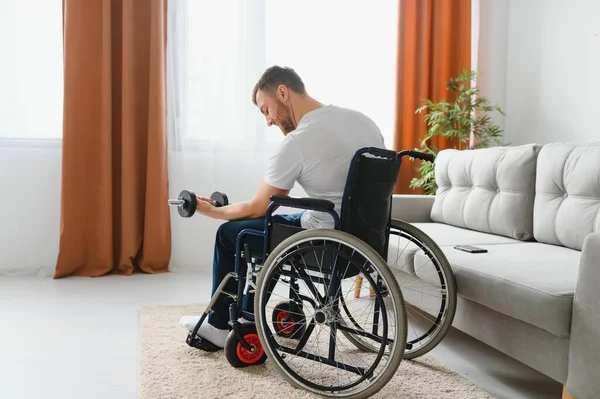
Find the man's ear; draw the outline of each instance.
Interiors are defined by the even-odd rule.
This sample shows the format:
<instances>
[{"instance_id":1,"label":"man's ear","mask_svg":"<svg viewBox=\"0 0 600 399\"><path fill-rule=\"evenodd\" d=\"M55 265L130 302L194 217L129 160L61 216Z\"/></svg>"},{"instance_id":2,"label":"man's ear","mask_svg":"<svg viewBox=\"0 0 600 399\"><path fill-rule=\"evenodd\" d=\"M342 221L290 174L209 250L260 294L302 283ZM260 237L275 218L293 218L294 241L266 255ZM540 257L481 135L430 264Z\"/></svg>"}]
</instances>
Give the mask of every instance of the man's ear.
<instances>
[{"instance_id":1,"label":"man's ear","mask_svg":"<svg viewBox=\"0 0 600 399\"><path fill-rule=\"evenodd\" d=\"M285 102L288 100L289 96L289 92L288 88L284 85L283 86L282 84L278 86L275 93L276 96L280 101Z\"/></svg>"}]
</instances>

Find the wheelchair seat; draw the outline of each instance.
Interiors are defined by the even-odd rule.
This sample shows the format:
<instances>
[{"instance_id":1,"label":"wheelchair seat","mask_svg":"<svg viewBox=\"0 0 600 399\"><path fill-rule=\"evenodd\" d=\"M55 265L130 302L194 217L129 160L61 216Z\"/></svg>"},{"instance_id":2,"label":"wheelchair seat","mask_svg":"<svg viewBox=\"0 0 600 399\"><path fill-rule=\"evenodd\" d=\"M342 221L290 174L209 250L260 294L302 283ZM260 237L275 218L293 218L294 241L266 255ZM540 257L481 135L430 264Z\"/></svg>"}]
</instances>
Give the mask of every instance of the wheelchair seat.
<instances>
[{"instance_id":1,"label":"wheelchair seat","mask_svg":"<svg viewBox=\"0 0 600 399\"><path fill-rule=\"evenodd\" d=\"M286 196L272 196L272 201L278 205L302 208L309 206L313 209L324 211L334 211L341 216L339 229L361 239L385 259L386 258L389 229L389 223L391 216L391 199L401 164L401 157L394 151L368 147L357 151L349 163L349 169L344 189L341 211L334 210L334 204L327 200L311 198L297 198ZM284 240L305 229L298 227L276 223L272 223L269 228L268 241L268 253L270 253ZM305 266L313 270L319 267L315 259L304 259ZM347 276L355 275L357 270L350 270Z\"/></svg>"}]
</instances>

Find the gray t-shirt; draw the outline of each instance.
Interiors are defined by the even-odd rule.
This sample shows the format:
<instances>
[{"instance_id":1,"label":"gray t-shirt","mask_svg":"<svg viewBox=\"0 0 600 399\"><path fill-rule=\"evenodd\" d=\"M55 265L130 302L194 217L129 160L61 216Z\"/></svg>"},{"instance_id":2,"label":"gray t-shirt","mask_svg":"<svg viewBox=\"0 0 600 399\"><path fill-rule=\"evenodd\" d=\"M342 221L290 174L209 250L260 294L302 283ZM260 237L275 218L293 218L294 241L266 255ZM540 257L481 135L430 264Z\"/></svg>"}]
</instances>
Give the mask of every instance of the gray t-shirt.
<instances>
[{"instance_id":1,"label":"gray t-shirt","mask_svg":"<svg viewBox=\"0 0 600 399\"><path fill-rule=\"evenodd\" d=\"M285 137L269 160L265 176L266 183L279 189L292 190L296 181L302 187L308 196L328 200L334 203L336 212L340 215L344 188L351 160L358 149L371 146L385 149L384 139L377 125L369 118L360 112L332 105L328 105L304 114L296 129ZM301 222L303 228L333 228L333 219L327 213L310 210L304 213Z\"/></svg>"}]
</instances>

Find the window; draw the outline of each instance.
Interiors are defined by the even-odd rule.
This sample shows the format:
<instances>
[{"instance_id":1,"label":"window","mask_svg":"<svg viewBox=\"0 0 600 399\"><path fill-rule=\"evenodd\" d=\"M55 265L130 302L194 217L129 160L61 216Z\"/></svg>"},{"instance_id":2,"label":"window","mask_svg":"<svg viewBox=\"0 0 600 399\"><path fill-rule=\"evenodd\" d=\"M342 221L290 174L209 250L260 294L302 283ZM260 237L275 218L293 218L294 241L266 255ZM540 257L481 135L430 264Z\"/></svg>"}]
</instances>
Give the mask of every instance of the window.
<instances>
[{"instance_id":1,"label":"window","mask_svg":"<svg viewBox=\"0 0 600 399\"><path fill-rule=\"evenodd\" d=\"M377 123L386 139L387 146L391 147L395 101L396 44L397 37L397 0L364 1L352 0L304 0L300 1L276 1L268 3L266 22L266 65L285 64L293 67L303 79L310 93L319 101L355 109L364 113Z\"/></svg>"},{"instance_id":2,"label":"window","mask_svg":"<svg viewBox=\"0 0 600 399\"><path fill-rule=\"evenodd\" d=\"M63 72L62 20L62 2L58 0L30 0L26 1L3 1L0 15L0 52L1 56L0 69L0 139L12 139L21 140L58 139L62 138Z\"/></svg>"},{"instance_id":3,"label":"window","mask_svg":"<svg viewBox=\"0 0 600 399\"><path fill-rule=\"evenodd\" d=\"M251 102L252 89L264 70L274 64L289 66L295 69L304 80L308 90L319 101L356 109L373 118L380 128L390 148L393 135L397 23L397 0L366 1L350 0L254 1L171 0L169 11L168 54L169 132L179 142L192 142L201 148L224 142L244 146L262 146L279 141L283 137L277 127L266 127L266 121Z\"/></svg>"}]
</instances>

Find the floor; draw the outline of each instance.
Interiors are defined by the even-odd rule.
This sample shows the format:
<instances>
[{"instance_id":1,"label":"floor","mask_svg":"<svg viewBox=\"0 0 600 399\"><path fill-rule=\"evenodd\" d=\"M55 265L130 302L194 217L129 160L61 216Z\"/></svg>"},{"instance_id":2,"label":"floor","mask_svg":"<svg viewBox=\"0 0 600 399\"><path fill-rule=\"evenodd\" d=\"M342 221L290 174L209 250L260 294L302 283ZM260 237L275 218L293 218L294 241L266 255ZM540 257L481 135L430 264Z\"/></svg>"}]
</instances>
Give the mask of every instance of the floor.
<instances>
[{"instance_id":1,"label":"floor","mask_svg":"<svg viewBox=\"0 0 600 399\"><path fill-rule=\"evenodd\" d=\"M44 397L46 399L95 398L137 398L137 341L138 333L137 310L141 305L168 304L185 304L208 300L210 291L210 274L170 273L163 275L110 276L96 279L86 278L71 278L56 280L46 277L0 277L0 398L14 399ZM500 399L560 398L563 386L458 331L452 331L431 354L440 361Z\"/></svg>"}]
</instances>

